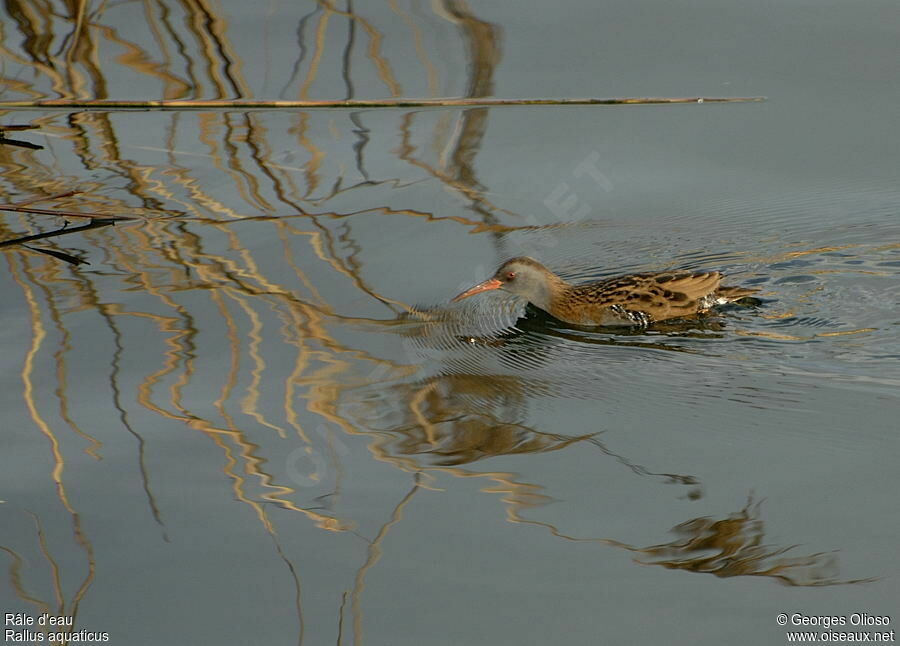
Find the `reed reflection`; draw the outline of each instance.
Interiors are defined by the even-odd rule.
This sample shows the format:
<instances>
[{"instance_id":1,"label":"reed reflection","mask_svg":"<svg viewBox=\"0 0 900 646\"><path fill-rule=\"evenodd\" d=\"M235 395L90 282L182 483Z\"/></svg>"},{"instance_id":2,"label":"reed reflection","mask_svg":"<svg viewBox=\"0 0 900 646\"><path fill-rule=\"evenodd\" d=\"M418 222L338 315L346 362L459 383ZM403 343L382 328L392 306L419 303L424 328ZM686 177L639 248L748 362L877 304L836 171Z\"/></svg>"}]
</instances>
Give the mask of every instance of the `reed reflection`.
<instances>
[{"instance_id":1,"label":"reed reflection","mask_svg":"<svg viewBox=\"0 0 900 646\"><path fill-rule=\"evenodd\" d=\"M72 436L94 460L115 449L92 433L98 415L133 439L131 475L142 483L148 514L168 541L169 521L153 485L168 474L154 472L145 458L160 445L144 413L202 435L219 458L226 488L254 512L295 583L300 643L304 634L299 575L275 536L271 504L301 515L317 528L332 532L353 532L354 521L329 504L305 504L288 478L272 469L272 437L310 447L317 442L303 404L326 415L335 388L349 372L352 357L370 357L378 365L390 363L338 339L334 330L364 319L340 313L320 284L325 274L398 314L405 307L376 289L361 268L365 240L358 238L352 221L366 217L388 217L482 228L482 221L393 202L392 189L433 179L368 164L368 147L380 158L397 145L380 137L396 129L374 119L379 139L371 142L362 112L337 118L356 141L346 147L332 116L300 113L276 117L254 113L199 113L156 116L84 112L67 115L39 114L33 121L45 146L4 139L0 154L3 199L21 206L46 199L49 213L19 212L0 221L5 259L29 317L32 339L21 374L27 417L51 446L52 464L46 480L71 518L75 542L88 555L89 573L69 603L57 576L55 608L30 595L16 549L3 547L13 562L10 584L21 600L57 614L75 614L93 579L93 552L72 499ZM106 98L127 95L168 98L248 98L263 90L256 81L276 76L285 58L273 42L272 70L244 76L245 63L259 50L258 38L243 38L223 11L192 2L146 3L142 22L120 6L41 2L6 4L2 79L9 93L29 97ZM378 96L369 77L373 74L392 97L401 94L400 73L382 52L385 38L414 38L416 54L426 67L430 94L453 91L439 76L465 63L444 57L438 66L421 35L423 25L453 34L463 14L411 13L394 2L390 8L406 27L406 36L385 28L353 6L320 1L311 16L298 16L297 41L301 55L285 89L288 95L333 97L334 79L324 72L333 40L345 36L341 80L350 95ZM95 348L90 366L107 365L105 406L102 385L92 391L91 423L69 375L88 373L77 352L88 344ZM284 246L276 267L257 256L234 223L255 221ZM113 218L127 213L141 222L100 231L67 226L66 211ZM447 149L461 113L441 114L442 132L424 133L429 150ZM98 343L72 322L77 315L91 317L93 330L104 330L113 343ZM202 366L211 349L226 358L224 370L209 374ZM286 373L270 364L273 343L293 364ZM354 202L378 206L340 210L327 204L349 194ZM360 190L387 189L368 200L353 197ZM344 35L328 30L328 20L346 22ZM56 389L41 388L47 373L56 375ZM402 133L406 144L419 137L408 128ZM280 405L265 396L281 387ZM126 52L118 57L98 55L101 50ZM40 239L43 247L31 250L23 244Z\"/></svg>"},{"instance_id":2,"label":"reed reflection","mask_svg":"<svg viewBox=\"0 0 900 646\"><path fill-rule=\"evenodd\" d=\"M498 335L465 334L439 320L423 325L418 312L383 288L371 266L388 238L461 231L490 237L500 252L507 233L540 229L490 197L474 163L486 137L489 109L399 113L318 113L202 112L150 115L87 112L37 116L47 149L0 146L0 192L5 203L72 194L54 201L54 209L136 217L139 222L73 234L91 267L61 265L60 256L81 257L51 241L42 256L21 247L22 237L42 236L63 226L51 216L20 213L0 219L2 239L19 240L2 251L16 292L6 303L27 321L20 377L25 410L19 419L50 457L44 480L88 568L73 598L50 609L71 614L92 583L94 555L71 492L79 486L69 467L82 450L94 461L114 452L93 430L96 426L124 430L132 477L143 492L142 512L166 541L169 521L154 487L171 473L154 471L145 457L167 441L158 428L199 436L222 475L221 488L252 513L293 579L300 642L304 624L299 570L277 539L276 507L326 533L362 536L370 549L347 597L359 641L365 574L378 563L390 531L436 475L484 480L486 492L502 496L510 522L541 525L563 539L564 530L528 517L550 499L546 484L516 472L491 469L497 458L538 459L551 452L588 449L606 463L662 484L675 483L687 498L703 497L697 477L644 466L642 456L617 453L600 429L545 429L529 420L539 398L597 397L597 350L622 348L669 354L692 351L677 339L652 340L585 334L527 318ZM169 98L253 97L264 75L243 72L259 43L236 38L232 20L201 3L143 3L153 54L122 34L122 16L112 4L13 2L7 5L7 29L22 39L6 38L0 53L15 64L2 73L9 91L26 96L107 97L131 83ZM323 1L297 15L290 52L298 52L283 89L284 96L397 96L419 78L385 55L390 29L366 13L370 7ZM634 551L667 567L717 574L777 576L803 586L837 581L798 572L819 562L818 554L788 566L778 560L780 548L754 549L761 539L753 510L721 523L686 520L680 542L646 548L623 545L611 538L583 539ZM390 2L426 75L427 93L453 92L445 77L463 62L432 53L421 34L424 25L456 35L470 72L460 92L470 97L490 96L502 52L501 27L484 21L462 0L444 0L416 13ZM378 532L367 538L358 529L359 519L340 504L344 456L334 448L341 438L362 438L372 459L413 475L411 489L396 492ZM281 458L297 449L307 456L321 450L333 482L315 470L301 488ZM9 581L20 600L35 603L20 575L21 549L2 547L14 565ZM82 374L94 375L99 364L105 372L86 402L72 395ZM697 545L717 544L720 560L698 560ZM440 199L446 191L465 202L467 213ZM116 59L97 56L111 45L127 53ZM569 377L546 371L564 361ZM522 375L528 366L545 371L538 377ZM335 433L314 432L326 420Z\"/></svg>"},{"instance_id":3,"label":"reed reflection","mask_svg":"<svg viewBox=\"0 0 900 646\"><path fill-rule=\"evenodd\" d=\"M463 0L445 0L420 6L392 1L383 6L329 0L283 5L265 11L238 2L217 6L185 0L119 5L53 0L32 3L16 0L6 3L2 17L5 38L0 52L7 63L0 78L12 96L34 99L43 98L100 99L138 96L149 99L234 99L277 96L294 99L352 97L467 95L472 85L483 87L499 59L494 46L499 28L479 19ZM455 88L448 82L463 62L453 60L458 51L447 47L457 34L463 37L463 49L474 65L464 87ZM260 42L267 52L260 57Z\"/></svg>"}]
</instances>

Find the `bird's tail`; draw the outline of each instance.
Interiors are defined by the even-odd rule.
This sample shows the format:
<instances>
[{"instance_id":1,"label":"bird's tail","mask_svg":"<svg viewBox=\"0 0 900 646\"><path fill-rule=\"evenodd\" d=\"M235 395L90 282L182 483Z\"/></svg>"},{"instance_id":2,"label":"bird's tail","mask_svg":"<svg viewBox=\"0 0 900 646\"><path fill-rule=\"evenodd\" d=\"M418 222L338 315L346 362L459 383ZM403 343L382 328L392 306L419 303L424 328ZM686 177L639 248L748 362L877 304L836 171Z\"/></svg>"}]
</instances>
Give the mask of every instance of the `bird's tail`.
<instances>
[{"instance_id":1,"label":"bird's tail","mask_svg":"<svg viewBox=\"0 0 900 646\"><path fill-rule=\"evenodd\" d=\"M759 288L750 288L735 286L721 286L716 290L714 295L719 303L733 302L749 296L759 291Z\"/></svg>"}]
</instances>

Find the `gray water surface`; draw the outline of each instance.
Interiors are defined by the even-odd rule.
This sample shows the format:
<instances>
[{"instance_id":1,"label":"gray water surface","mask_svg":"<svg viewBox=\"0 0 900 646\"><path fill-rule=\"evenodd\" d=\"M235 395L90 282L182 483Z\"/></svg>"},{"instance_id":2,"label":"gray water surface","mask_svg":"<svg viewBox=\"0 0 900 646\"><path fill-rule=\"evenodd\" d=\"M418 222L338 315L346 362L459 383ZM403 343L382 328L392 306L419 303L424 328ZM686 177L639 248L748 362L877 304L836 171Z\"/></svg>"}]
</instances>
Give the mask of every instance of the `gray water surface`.
<instances>
[{"instance_id":1,"label":"gray water surface","mask_svg":"<svg viewBox=\"0 0 900 646\"><path fill-rule=\"evenodd\" d=\"M764 102L720 104L291 110L8 111L2 122L41 125L9 136L41 144L43 151L0 145L0 182L7 204L78 191L36 207L135 217L108 227L29 243L89 260L80 267L20 245L3 247L0 383L0 612L74 616L74 630L106 631L112 644L787 644L778 616L844 616L843 630L893 631L900 590L897 478L900 369L900 150L896 138L900 12L894 3L499 3L446 2L220 4L208 12L186 3L85 5L83 49L71 48L78 17L11 4L3 13L5 101L45 97L321 99L451 96L518 98L611 96L766 97ZM518 254L533 256L575 283L630 272L682 268L723 271L730 283L760 288L758 303L730 307L702 320L631 331L569 329L496 292L451 305L449 299ZM8 211L0 219L3 240L59 228L62 218ZM891 618L888 626L851 626L853 612Z\"/></svg>"}]
</instances>

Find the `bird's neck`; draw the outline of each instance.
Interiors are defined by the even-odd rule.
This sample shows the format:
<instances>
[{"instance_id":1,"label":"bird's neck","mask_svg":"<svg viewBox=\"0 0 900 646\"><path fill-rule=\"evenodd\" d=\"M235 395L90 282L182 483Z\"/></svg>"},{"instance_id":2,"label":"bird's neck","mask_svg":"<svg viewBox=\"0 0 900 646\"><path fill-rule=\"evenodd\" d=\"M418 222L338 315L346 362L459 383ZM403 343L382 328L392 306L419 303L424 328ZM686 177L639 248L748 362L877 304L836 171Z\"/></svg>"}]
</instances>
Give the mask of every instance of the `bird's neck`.
<instances>
[{"instance_id":1,"label":"bird's neck","mask_svg":"<svg viewBox=\"0 0 900 646\"><path fill-rule=\"evenodd\" d=\"M548 273L545 280L541 281L539 286L531 296L530 300L532 304L545 311L550 312L555 302L561 298L571 286L561 278L554 274Z\"/></svg>"}]
</instances>

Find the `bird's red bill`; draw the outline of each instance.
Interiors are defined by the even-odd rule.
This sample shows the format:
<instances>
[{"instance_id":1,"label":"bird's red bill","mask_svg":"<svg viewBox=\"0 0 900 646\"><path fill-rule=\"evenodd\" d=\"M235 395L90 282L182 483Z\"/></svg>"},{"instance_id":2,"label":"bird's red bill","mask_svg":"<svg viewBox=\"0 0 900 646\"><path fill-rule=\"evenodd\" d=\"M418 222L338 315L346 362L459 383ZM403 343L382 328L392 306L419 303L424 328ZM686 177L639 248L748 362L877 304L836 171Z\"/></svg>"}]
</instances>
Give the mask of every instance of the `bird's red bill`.
<instances>
[{"instance_id":1,"label":"bird's red bill","mask_svg":"<svg viewBox=\"0 0 900 646\"><path fill-rule=\"evenodd\" d=\"M482 292L498 289L504 284L499 280L492 278L480 283L465 291L454 298L453 302L461 300Z\"/></svg>"}]
</instances>

